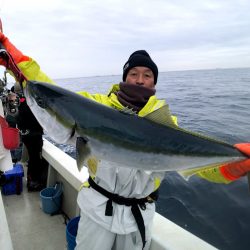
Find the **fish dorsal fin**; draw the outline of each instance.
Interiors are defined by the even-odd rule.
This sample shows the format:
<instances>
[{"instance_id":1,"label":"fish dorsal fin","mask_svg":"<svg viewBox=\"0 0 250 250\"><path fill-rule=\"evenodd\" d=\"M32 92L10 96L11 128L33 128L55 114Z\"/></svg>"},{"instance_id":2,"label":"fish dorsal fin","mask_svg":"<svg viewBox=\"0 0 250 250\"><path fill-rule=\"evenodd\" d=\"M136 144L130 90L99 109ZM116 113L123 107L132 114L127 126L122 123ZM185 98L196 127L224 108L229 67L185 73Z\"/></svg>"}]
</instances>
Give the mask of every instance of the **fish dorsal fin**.
<instances>
[{"instance_id":1,"label":"fish dorsal fin","mask_svg":"<svg viewBox=\"0 0 250 250\"><path fill-rule=\"evenodd\" d=\"M144 117L144 118L152 121L156 123L173 127L177 127L173 120L170 112L169 107L166 103L165 105L158 109L150 113L145 116Z\"/></svg>"}]
</instances>

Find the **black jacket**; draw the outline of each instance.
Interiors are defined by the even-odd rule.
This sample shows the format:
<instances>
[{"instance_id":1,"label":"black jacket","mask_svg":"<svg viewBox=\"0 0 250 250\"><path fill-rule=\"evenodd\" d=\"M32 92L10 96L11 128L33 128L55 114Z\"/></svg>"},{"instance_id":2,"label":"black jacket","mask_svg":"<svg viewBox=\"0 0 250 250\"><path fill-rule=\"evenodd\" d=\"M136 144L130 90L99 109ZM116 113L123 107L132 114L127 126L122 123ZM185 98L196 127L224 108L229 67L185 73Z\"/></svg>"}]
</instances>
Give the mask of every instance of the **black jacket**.
<instances>
[{"instance_id":1,"label":"black jacket","mask_svg":"<svg viewBox=\"0 0 250 250\"><path fill-rule=\"evenodd\" d=\"M20 97L20 105L18 108L18 114L16 118L17 127L22 131L20 132L26 132L24 131L29 130L30 134L43 134L43 130L41 126L33 114L26 102L26 101L25 97Z\"/></svg>"}]
</instances>

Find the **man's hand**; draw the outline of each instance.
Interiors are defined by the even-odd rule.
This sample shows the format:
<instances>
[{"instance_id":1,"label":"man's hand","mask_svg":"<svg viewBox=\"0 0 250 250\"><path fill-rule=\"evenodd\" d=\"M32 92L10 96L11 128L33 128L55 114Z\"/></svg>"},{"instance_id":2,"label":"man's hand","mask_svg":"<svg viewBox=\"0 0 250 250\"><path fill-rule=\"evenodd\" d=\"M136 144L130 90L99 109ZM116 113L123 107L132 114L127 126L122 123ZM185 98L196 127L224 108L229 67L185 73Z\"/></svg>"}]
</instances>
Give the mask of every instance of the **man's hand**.
<instances>
[{"instance_id":1,"label":"man's hand","mask_svg":"<svg viewBox=\"0 0 250 250\"><path fill-rule=\"evenodd\" d=\"M17 64L23 61L29 61L29 57L26 56L12 44L6 36L1 32L0 33L0 42L3 46L9 53L12 57L15 63ZM6 67L6 63L3 58L2 60L0 57L0 65L2 65Z\"/></svg>"},{"instance_id":2,"label":"man's hand","mask_svg":"<svg viewBox=\"0 0 250 250\"><path fill-rule=\"evenodd\" d=\"M237 179L241 177L246 175L250 170L250 143L238 143L240 144L235 144L234 147L240 151L240 152L246 156L249 156L249 159L246 159L241 161L229 163L224 165L220 167L220 171L223 176L227 179L232 181Z\"/></svg>"},{"instance_id":3,"label":"man's hand","mask_svg":"<svg viewBox=\"0 0 250 250\"><path fill-rule=\"evenodd\" d=\"M237 143L239 144L235 144L234 147L244 154L250 158L250 143Z\"/></svg>"},{"instance_id":4,"label":"man's hand","mask_svg":"<svg viewBox=\"0 0 250 250\"><path fill-rule=\"evenodd\" d=\"M229 180L235 180L241 177L246 175L250 170L250 159L245 159L247 160L244 160L236 162L226 164L220 167L220 171L225 178Z\"/></svg>"}]
</instances>

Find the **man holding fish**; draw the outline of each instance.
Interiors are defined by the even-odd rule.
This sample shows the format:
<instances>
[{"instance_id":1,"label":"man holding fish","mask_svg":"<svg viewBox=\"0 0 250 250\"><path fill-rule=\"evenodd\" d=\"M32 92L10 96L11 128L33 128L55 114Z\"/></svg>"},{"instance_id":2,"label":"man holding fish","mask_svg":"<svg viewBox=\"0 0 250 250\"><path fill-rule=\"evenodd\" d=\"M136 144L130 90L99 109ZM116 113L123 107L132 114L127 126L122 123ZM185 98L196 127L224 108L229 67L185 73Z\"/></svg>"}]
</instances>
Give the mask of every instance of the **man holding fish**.
<instances>
[{"instance_id":1,"label":"man holding fish","mask_svg":"<svg viewBox=\"0 0 250 250\"><path fill-rule=\"evenodd\" d=\"M231 145L183 130L177 126L177 119L169 113L166 103L155 96L158 73L157 66L145 50L138 50L131 54L123 68L122 83L114 85L108 95L79 92L81 98L55 86L52 80L41 71L39 66L33 59L22 54L9 40L4 34L0 33L0 41L17 65L28 81L24 83L24 91L31 108L38 120L51 137L61 143L70 140L74 133L78 135L76 148L78 165L81 168L83 164L88 167L90 176L88 182L83 184L78 196L78 204L81 210L81 217L78 229L76 249L90 249L94 250L105 249L149 249L151 238L151 229L155 208L154 202L157 198L157 191L166 171L176 170L186 178L194 174L211 181L221 183L229 183L245 175L250 169L250 145L246 143ZM57 132L54 125L52 131L49 127L51 113L60 120L62 129ZM68 100L67 98L74 99L72 105L60 106L60 100ZM81 103L85 104L79 112L74 111ZM8 67L5 61L0 58L0 64ZM39 115L42 109L43 118ZM96 106L96 102L103 104ZM99 117L95 119L98 112ZM90 107L87 111L85 107Z\"/></svg>"}]
</instances>

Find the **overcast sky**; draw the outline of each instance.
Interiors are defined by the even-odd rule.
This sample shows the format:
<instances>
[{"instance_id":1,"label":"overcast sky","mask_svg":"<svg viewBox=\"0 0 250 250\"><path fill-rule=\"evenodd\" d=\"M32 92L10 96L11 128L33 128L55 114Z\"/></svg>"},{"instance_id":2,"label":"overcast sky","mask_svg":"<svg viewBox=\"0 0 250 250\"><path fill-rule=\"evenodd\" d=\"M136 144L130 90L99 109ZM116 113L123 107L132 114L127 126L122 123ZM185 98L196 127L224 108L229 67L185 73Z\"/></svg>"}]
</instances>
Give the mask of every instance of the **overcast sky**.
<instances>
[{"instance_id":1,"label":"overcast sky","mask_svg":"<svg viewBox=\"0 0 250 250\"><path fill-rule=\"evenodd\" d=\"M0 0L0 15L2 19L4 32L16 46L26 54L37 60L43 70L52 78L60 78L102 75L121 74L123 65L132 52L139 49L146 49L157 64L160 71L215 68L250 67L250 1L246 0L126 0L42 0Z\"/></svg>"}]
</instances>

